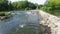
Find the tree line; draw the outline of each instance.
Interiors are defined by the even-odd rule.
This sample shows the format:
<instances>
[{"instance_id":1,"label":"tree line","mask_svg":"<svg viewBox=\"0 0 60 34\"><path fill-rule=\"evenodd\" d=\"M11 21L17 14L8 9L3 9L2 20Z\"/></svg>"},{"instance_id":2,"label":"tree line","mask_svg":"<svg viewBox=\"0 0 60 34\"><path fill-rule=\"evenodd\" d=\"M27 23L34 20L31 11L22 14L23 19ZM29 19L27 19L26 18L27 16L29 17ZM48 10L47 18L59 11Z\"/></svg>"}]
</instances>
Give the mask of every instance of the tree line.
<instances>
[{"instance_id":1,"label":"tree line","mask_svg":"<svg viewBox=\"0 0 60 34\"><path fill-rule=\"evenodd\" d=\"M22 1L14 2L12 3L7 0L0 0L0 11L5 11L16 10L27 10L36 9L37 5L27 1Z\"/></svg>"}]
</instances>

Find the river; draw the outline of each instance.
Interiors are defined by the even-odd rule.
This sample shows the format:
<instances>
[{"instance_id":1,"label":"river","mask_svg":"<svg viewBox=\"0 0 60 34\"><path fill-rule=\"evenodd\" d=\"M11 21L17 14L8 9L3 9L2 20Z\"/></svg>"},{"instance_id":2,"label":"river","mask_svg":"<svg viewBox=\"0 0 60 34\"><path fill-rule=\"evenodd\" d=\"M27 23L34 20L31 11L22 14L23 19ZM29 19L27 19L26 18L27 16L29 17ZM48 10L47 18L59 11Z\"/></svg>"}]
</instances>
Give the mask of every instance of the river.
<instances>
[{"instance_id":1,"label":"river","mask_svg":"<svg viewBox=\"0 0 60 34\"><path fill-rule=\"evenodd\" d=\"M10 18L2 21L0 19L0 34L39 34L39 26L40 16L37 15L35 10L32 10L28 11L15 11L11 13L11 14L14 16Z\"/></svg>"}]
</instances>

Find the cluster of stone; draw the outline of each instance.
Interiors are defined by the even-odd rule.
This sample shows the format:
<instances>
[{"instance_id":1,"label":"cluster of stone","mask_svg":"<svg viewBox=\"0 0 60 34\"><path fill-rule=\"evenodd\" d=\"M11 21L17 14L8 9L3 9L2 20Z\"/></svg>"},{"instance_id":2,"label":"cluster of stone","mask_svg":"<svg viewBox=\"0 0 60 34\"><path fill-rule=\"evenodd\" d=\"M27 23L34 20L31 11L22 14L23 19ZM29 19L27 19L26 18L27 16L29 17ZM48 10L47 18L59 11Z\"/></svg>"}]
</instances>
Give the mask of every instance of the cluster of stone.
<instances>
[{"instance_id":1,"label":"cluster of stone","mask_svg":"<svg viewBox=\"0 0 60 34\"><path fill-rule=\"evenodd\" d=\"M60 34L60 18L57 17L53 15L50 14L43 11L41 9L39 13L41 15L41 21L40 21L40 24L42 24L43 26L46 26L50 28L50 30L48 31L48 28L45 27L45 30L44 31L48 31L47 34ZM50 33L49 33L50 32Z\"/></svg>"}]
</instances>

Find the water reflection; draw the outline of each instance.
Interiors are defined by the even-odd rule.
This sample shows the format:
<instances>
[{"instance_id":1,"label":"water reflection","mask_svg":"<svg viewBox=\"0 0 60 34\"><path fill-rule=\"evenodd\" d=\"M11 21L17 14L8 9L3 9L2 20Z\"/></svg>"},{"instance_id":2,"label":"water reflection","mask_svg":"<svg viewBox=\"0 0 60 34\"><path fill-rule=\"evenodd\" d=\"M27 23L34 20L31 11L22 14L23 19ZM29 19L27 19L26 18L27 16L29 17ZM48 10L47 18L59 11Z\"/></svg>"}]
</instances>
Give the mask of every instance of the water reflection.
<instances>
[{"instance_id":1,"label":"water reflection","mask_svg":"<svg viewBox=\"0 0 60 34\"><path fill-rule=\"evenodd\" d=\"M22 12L24 11L21 12L17 11L12 13L13 17L12 17L9 19L5 21L4 19L4 21L0 21L0 34L38 34L39 30L39 24L38 17L39 17L34 10L33 12L31 11Z\"/></svg>"}]
</instances>

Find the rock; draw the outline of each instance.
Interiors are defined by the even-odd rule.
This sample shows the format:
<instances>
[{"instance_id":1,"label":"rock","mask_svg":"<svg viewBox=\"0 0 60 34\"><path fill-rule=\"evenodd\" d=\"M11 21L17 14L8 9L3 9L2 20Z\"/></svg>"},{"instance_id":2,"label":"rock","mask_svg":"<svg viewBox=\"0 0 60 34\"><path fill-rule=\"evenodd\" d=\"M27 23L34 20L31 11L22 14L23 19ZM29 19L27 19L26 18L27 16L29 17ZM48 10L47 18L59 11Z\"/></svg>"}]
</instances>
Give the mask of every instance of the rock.
<instances>
[{"instance_id":1,"label":"rock","mask_svg":"<svg viewBox=\"0 0 60 34\"><path fill-rule=\"evenodd\" d=\"M1 21L2 20L7 19L7 16L0 16Z\"/></svg>"}]
</instances>

